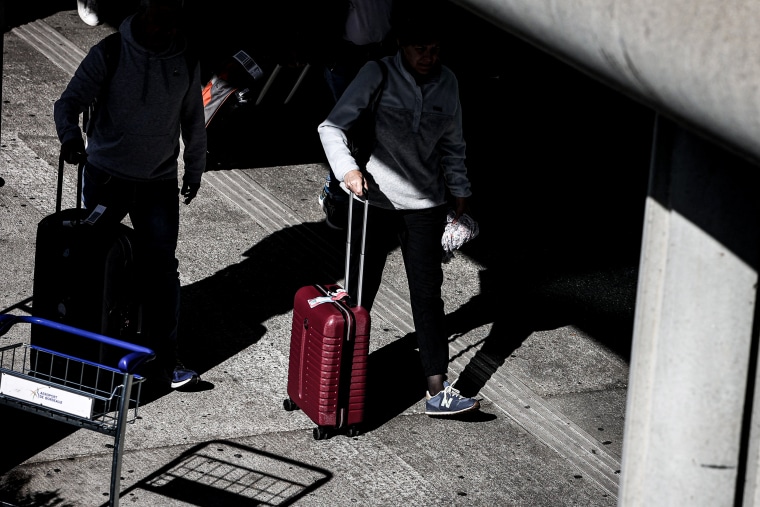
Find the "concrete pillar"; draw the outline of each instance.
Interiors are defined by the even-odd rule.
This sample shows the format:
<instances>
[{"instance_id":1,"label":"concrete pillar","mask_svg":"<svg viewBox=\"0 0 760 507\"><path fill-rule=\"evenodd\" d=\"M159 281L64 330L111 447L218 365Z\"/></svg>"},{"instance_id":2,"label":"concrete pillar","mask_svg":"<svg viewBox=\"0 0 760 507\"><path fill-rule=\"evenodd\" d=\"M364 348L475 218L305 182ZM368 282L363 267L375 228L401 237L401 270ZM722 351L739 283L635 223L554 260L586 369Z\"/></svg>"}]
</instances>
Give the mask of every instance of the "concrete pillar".
<instances>
[{"instance_id":1,"label":"concrete pillar","mask_svg":"<svg viewBox=\"0 0 760 507\"><path fill-rule=\"evenodd\" d=\"M5 19L5 7L4 0L0 0L0 27L2 27L3 34L0 38L0 113L2 110L2 89L3 69L4 59L3 61L4 47L4 41ZM0 175L0 186L3 186L5 184L5 180ZM2 130L1 119L0 121L0 133Z\"/></svg>"},{"instance_id":2,"label":"concrete pillar","mask_svg":"<svg viewBox=\"0 0 760 507\"><path fill-rule=\"evenodd\" d=\"M646 210L637 298L618 506L666 506L715 507L741 504L746 475L757 475L758 450L756 444L758 434L751 434L745 411L752 411L756 370L756 329L752 327L756 310L760 192L758 167L659 116L656 129ZM749 496L757 496L755 478L749 480Z\"/></svg>"}]
</instances>

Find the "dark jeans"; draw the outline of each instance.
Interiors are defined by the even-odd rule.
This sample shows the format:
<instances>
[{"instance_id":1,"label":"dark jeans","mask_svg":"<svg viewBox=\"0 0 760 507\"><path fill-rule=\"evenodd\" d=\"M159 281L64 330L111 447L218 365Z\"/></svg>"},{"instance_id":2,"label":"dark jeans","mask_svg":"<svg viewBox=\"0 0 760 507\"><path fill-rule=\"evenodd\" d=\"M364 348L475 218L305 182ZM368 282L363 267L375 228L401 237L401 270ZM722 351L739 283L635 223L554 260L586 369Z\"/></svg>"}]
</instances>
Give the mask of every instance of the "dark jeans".
<instances>
[{"instance_id":1,"label":"dark jeans","mask_svg":"<svg viewBox=\"0 0 760 507\"><path fill-rule=\"evenodd\" d=\"M443 280L441 239L445 226L447 205L421 210L388 210L369 205L365 251L365 262L361 303L367 310L371 310L380 285L387 257L392 250L400 245L409 287L411 308L423 369L426 376L446 374L449 361L448 338L445 331L444 318L444 304L440 293ZM348 292L356 299L359 276L359 249L361 244L363 204L353 200L352 237Z\"/></svg>"},{"instance_id":2,"label":"dark jeans","mask_svg":"<svg viewBox=\"0 0 760 507\"><path fill-rule=\"evenodd\" d=\"M168 373L173 370L177 359L177 332L180 304L180 286L176 253L179 228L179 190L177 179L139 182L131 181L111 176L87 163L84 171L83 194L84 206L90 211L98 205L106 206L106 210L96 223L97 227L111 226L120 222L128 213L135 233L135 261L139 290L143 303L143 326L147 331L148 341L146 345L154 349L157 354L155 366Z\"/></svg>"}]
</instances>

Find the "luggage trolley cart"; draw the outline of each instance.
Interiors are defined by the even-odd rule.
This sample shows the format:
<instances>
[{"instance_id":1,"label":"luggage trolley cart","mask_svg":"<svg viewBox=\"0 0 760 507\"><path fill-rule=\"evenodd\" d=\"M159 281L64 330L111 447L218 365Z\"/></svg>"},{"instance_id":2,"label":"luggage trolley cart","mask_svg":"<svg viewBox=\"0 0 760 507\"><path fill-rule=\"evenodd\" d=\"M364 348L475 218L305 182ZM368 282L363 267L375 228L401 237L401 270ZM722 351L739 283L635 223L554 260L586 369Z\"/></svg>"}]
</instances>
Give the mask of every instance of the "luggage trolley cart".
<instances>
[{"instance_id":1,"label":"luggage trolley cart","mask_svg":"<svg viewBox=\"0 0 760 507\"><path fill-rule=\"evenodd\" d=\"M117 506L119 502L121 465L126 425L137 420L141 385L145 379L134 372L140 366L156 357L151 349L38 317L0 314L0 336L4 335L12 326L20 322L43 326L86 338L125 353L113 366L87 361L38 346L22 343L0 347L0 403L115 437L111 475L109 505Z\"/></svg>"}]
</instances>

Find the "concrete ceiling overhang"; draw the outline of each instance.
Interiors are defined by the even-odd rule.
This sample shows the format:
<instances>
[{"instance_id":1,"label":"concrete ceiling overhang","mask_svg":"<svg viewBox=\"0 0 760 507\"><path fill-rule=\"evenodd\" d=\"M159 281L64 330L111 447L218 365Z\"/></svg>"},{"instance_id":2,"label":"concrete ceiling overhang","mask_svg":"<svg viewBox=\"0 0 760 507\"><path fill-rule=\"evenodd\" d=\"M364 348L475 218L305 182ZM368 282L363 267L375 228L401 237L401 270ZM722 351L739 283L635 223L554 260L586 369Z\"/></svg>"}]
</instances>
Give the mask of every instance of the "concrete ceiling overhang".
<instances>
[{"instance_id":1,"label":"concrete ceiling overhang","mask_svg":"<svg viewBox=\"0 0 760 507\"><path fill-rule=\"evenodd\" d=\"M545 51L692 130L757 163L760 159L760 61L760 2L753 0L575 0L451 0L456 4Z\"/></svg>"}]
</instances>

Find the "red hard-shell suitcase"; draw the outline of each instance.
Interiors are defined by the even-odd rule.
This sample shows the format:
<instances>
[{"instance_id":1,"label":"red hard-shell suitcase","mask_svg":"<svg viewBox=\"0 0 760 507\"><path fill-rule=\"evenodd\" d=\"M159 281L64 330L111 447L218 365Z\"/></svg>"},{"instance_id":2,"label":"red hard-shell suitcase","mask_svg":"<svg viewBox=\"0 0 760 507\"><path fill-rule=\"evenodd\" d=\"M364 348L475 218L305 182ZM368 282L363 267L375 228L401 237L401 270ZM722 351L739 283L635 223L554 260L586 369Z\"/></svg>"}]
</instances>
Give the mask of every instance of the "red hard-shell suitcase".
<instances>
[{"instance_id":1,"label":"red hard-shell suitcase","mask_svg":"<svg viewBox=\"0 0 760 507\"><path fill-rule=\"evenodd\" d=\"M361 279L363 270L364 236L362 238L359 296L355 303L338 284L323 285L317 284L302 287L295 293L290 348L287 392L288 398L283 402L286 410L301 409L317 426L314 430L314 439L325 439L331 431L346 430L349 436L359 435L359 427L364 420L370 328L370 314L361 304ZM348 286L348 267L351 239L350 226L347 233L346 263L346 286ZM367 203L365 199L363 235L366 235ZM349 223L352 219L352 204L349 208Z\"/></svg>"}]
</instances>

